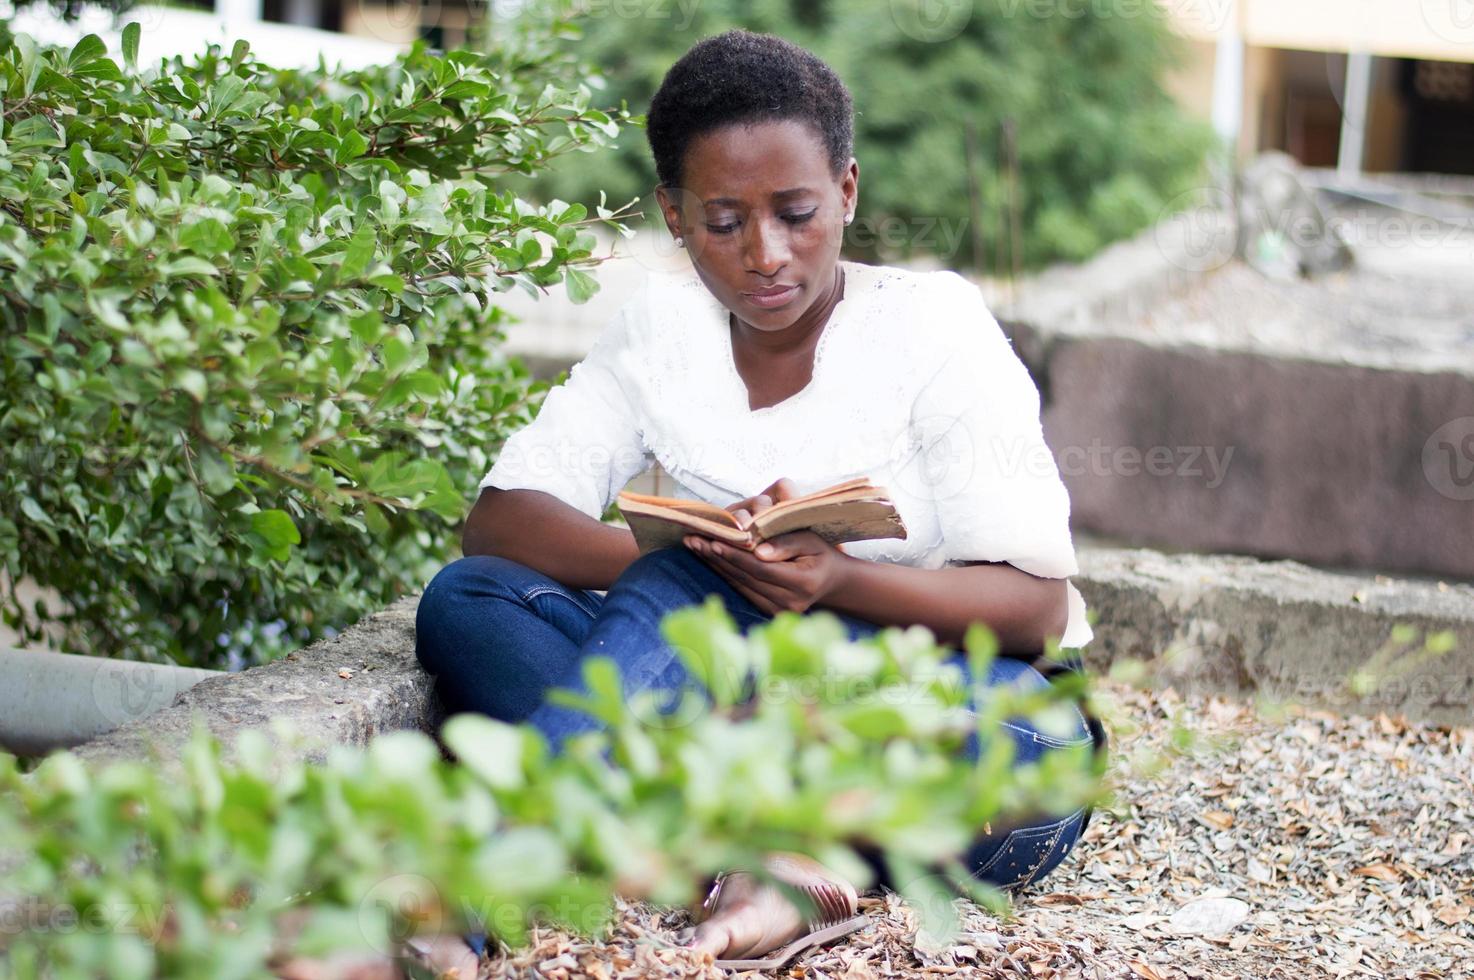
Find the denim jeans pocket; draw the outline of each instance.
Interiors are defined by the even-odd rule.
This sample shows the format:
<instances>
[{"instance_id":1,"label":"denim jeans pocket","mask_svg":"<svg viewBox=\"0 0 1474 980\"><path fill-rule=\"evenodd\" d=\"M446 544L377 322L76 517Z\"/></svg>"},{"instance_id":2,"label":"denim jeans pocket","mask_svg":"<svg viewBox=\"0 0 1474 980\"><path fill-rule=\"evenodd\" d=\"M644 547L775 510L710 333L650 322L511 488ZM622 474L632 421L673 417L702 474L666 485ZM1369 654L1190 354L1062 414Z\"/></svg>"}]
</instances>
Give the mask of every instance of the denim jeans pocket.
<instances>
[{"instance_id":1,"label":"denim jeans pocket","mask_svg":"<svg viewBox=\"0 0 1474 980\"><path fill-rule=\"evenodd\" d=\"M1011 889L1020 887L1046 875L1060 863L1077 841L1082 828L1084 807L1063 818L1016 828L1001 837L985 839L974 844L968 855L968 864L974 876L999 888Z\"/></svg>"},{"instance_id":2,"label":"denim jeans pocket","mask_svg":"<svg viewBox=\"0 0 1474 980\"><path fill-rule=\"evenodd\" d=\"M1092 745L1094 740L1083 714L1077 706L1070 706L1078 723L1077 734L1065 735L1041 731L1037 725L1030 723L1027 727L1029 737L1035 742L1049 748L1068 748Z\"/></svg>"}]
</instances>

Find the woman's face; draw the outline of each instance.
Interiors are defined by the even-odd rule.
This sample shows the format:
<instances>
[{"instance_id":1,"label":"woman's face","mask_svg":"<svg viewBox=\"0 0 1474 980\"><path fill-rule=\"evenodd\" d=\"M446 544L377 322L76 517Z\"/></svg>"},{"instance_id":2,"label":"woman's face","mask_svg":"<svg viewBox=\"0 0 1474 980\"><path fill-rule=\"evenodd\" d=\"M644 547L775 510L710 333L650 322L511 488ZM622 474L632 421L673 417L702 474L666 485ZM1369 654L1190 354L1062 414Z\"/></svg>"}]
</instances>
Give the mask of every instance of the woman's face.
<instances>
[{"instance_id":1,"label":"woman's face","mask_svg":"<svg viewBox=\"0 0 1474 980\"><path fill-rule=\"evenodd\" d=\"M846 215L853 214L858 189L858 165L853 158L837 177L832 173L822 140L808 124L794 120L725 126L699 137L689 145L684 162L684 188L658 188L657 195L672 235L682 236L696 271L711 293L746 324L772 332L789 327L834 289Z\"/></svg>"}]
</instances>

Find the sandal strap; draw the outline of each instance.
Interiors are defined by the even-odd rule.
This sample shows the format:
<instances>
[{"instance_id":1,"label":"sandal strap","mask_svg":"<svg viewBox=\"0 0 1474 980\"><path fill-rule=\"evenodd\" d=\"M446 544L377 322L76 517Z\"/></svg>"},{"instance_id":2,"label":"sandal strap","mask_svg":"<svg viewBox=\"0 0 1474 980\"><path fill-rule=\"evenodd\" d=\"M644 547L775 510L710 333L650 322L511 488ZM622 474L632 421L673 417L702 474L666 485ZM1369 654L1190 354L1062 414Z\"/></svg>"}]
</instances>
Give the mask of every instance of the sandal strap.
<instances>
[{"instance_id":1,"label":"sandal strap","mask_svg":"<svg viewBox=\"0 0 1474 980\"><path fill-rule=\"evenodd\" d=\"M719 968L734 970L773 970L784 966L799 953L813 946L820 945L851 934L869 923L868 916L856 915L851 918L819 930L812 931L761 959L745 959L715 960L713 965Z\"/></svg>"}]
</instances>

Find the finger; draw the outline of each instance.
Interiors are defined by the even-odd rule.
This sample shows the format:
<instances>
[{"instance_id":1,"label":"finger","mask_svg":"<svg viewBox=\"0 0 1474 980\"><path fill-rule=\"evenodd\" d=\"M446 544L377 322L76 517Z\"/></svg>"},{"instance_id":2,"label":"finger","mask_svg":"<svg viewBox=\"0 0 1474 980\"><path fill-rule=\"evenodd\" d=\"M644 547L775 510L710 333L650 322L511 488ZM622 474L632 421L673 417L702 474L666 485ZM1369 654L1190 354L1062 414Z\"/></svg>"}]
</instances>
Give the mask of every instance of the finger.
<instances>
[{"instance_id":1,"label":"finger","mask_svg":"<svg viewBox=\"0 0 1474 980\"><path fill-rule=\"evenodd\" d=\"M755 556L766 562L785 561L802 555L820 554L831 545L818 535L810 531L795 531L777 536L761 543L754 551Z\"/></svg>"},{"instance_id":2,"label":"finger","mask_svg":"<svg viewBox=\"0 0 1474 980\"><path fill-rule=\"evenodd\" d=\"M718 570L732 587L764 615L773 616L782 608L777 602L736 578L729 568L727 571Z\"/></svg>"},{"instance_id":3,"label":"finger","mask_svg":"<svg viewBox=\"0 0 1474 980\"><path fill-rule=\"evenodd\" d=\"M741 553L727 546L711 545L708 549L708 564L742 594L762 610L771 615L777 610L786 607L791 598L790 591L780 585L759 579L745 571L734 562L734 555Z\"/></svg>"},{"instance_id":4,"label":"finger","mask_svg":"<svg viewBox=\"0 0 1474 980\"><path fill-rule=\"evenodd\" d=\"M770 595L728 562L712 555L707 562L730 586L762 613L769 616L775 615L779 609L783 608L778 600Z\"/></svg>"},{"instance_id":5,"label":"finger","mask_svg":"<svg viewBox=\"0 0 1474 980\"><path fill-rule=\"evenodd\" d=\"M752 519L773 505L773 500L766 494L759 494L733 506L733 514L736 519L739 528L744 529L751 523Z\"/></svg>"},{"instance_id":6,"label":"finger","mask_svg":"<svg viewBox=\"0 0 1474 980\"><path fill-rule=\"evenodd\" d=\"M764 588L743 573L716 551L719 547L728 554L732 552L731 548L718 545L714 542L697 536L688 535L684 540L686 546L761 611L772 616L778 607L779 599L768 597Z\"/></svg>"},{"instance_id":7,"label":"finger","mask_svg":"<svg viewBox=\"0 0 1474 980\"><path fill-rule=\"evenodd\" d=\"M779 478L763 492L776 502L794 498L800 496L795 483L790 478Z\"/></svg>"},{"instance_id":8,"label":"finger","mask_svg":"<svg viewBox=\"0 0 1474 980\"><path fill-rule=\"evenodd\" d=\"M717 560L726 562L734 574L771 597L776 602L784 604L799 595L801 591L795 578L796 569L778 563L765 562L750 555L745 551L724 546L716 546Z\"/></svg>"}]
</instances>

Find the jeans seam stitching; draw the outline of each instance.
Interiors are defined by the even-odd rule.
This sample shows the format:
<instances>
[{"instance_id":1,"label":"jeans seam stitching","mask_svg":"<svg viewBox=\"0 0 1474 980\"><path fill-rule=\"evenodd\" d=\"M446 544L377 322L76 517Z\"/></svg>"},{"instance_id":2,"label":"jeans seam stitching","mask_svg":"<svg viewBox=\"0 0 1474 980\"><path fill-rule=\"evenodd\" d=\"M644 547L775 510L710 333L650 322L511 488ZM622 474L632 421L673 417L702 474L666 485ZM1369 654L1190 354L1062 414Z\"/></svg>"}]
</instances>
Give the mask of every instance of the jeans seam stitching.
<instances>
[{"instance_id":1,"label":"jeans seam stitching","mask_svg":"<svg viewBox=\"0 0 1474 980\"><path fill-rule=\"evenodd\" d=\"M1024 841L1053 834L1057 836L1069 822L1083 814L1085 808L1083 806L1075 812L1057 821L1040 826L1016 828L1008 833L998 850L987 863L976 870L976 876L983 876L998 863L1012 844L1018 841Z\"/></svg>"},{"instance_id":2,"label":"jeans seam stitching","mask_svg":"<svg viewBox=\"0 0 1474 980\"><path fill-rule=\"evenodd\" d=\"M528 588L521 597L522 601L529 604L535 599L544 595L555 595L572 603L582 611L592 616L597 615L596 611L590 611L566 588L539 585Z\"/></svg>"},{"instance_id":3,"label":"jeans seam stitching","mask_svg":"<svg viewBox=\"0 0 1474 980\"><path fill-rule=\"evenodd\" d=\"M1093 743L1093 737L1087 733L1084 737L1068 740L1059 739L1046 735L1026 726L1021 726L1005 721L999 723L1004 727L1024 735L1031 737L1035 740L1056 748L1077 747Z\"/></svg>"}]
</instances>

